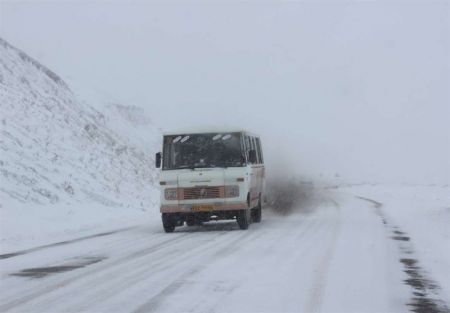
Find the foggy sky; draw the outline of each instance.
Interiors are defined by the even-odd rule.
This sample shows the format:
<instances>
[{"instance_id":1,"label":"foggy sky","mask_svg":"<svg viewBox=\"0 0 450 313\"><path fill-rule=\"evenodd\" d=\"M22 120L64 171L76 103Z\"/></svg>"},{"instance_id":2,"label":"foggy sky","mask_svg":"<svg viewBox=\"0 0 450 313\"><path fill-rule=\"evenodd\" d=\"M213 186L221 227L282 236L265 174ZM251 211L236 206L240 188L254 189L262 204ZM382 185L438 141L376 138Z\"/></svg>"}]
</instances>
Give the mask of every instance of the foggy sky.
<instances>
[{"instance_id":1,"label":"foggy sky","mask_svg":"<svg viewBox=\"0 0 450 313\"><path fill-rule=\"evenodd\" d=\"M339 172L342 180L429 183L449 183L450 176L450 6L448 1L420 2L230 2L111 2L22 2L0 1L0 36L38 60L70 82L75 82L104 95L110 101L146 107L155 122L165 130L210 125L245 128L261 134L270 174L285 168L284 173L295 172L314 177L332 177Z\"/></svg>"}]
</instances>

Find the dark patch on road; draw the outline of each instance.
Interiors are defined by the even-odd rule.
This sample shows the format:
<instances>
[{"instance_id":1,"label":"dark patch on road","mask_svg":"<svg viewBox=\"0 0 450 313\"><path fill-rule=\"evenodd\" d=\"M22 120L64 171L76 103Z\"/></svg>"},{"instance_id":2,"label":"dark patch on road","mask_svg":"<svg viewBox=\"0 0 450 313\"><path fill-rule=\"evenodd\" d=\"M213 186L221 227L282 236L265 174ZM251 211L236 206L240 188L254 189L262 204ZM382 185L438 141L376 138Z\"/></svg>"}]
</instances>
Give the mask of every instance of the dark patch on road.
<instances>
[{"instance_id":1,"label":"dark patch on road","mask_svg":"<svg viewBox=\"0 0 450 313\"><path fill-rule=\"evenodd\" d=\"M407 274L408 278L404 280L405 283L413 288L413 296L407 305L411 308L411 311L419 313L433 313L450 312L450 311L444 302L436 298L439 294L440 287L436 282L426 277L426 272L420 267L417 259L407 258L401 258L400 261L404 267L404 272Z\"/></svg>"},{"instance_id":2,"label":"dark patch on road","mask_svg":"<svg viewBox=\"0 0 450 313\"><path fill-rule=\"evenodd\" d=\"M400 262L404 264L406 266L412 268L416 268L416 265L418 261L414 259L407 258L403 258L399 260L401 261Z\"/></svg>"},{"instance_id":3,"label":"dark patch on road","mask_svg":"<svg viewBox=\"0 0 450 313\"><path fill-rule=\"evenodd\" d=\"M413 299L412 297L412 302L408 304L413 312L420 313L445 313L450 312L445 306L445 304L441 302L443 301L439 301L432 299L428 299L424 297L414 297Z\"/></svg>"},{"instance_id":4,"label":"dark patch on road","mask_svg":"<svg viewBox=\"0 0 450 313\"><path fill-rule=\"evenodd\" d=\"M356 196L356 198L372 203L376 209L380 208L384 205L382 203L369 198L358 196Z\"/></svg>"},{"instance_id":5,"label":"dark patch on road","mask_svg":"<svg viewBox=\"0 0 450 313\"><path fill-rule=\"evenodd\" d=\"M429 278L427 273L420 265L418 260L412 257L414 251L408 238L408 242L401 242L399 247L400 253L406 256L398 260L403 266L403 271L408 277L402 281L412 288L412 295L410 301L406 304L412 312L421 313L450 313L449 309L445 302L439 299L439 295L440 287L437 282ZM395 233L401 231L393 231Z\"/></svg>"},{"instance_id":6,"label":"dark patch on road","mask_svg":"<svg viewBox=\"0 0 450 313\"><path fill-rule=\"evenodd\" d=\"M404 241L410 241L410 237L406 236L392 236L391 238L395 240Z\"/></svg>"},{"instance_id":7,"label":"dark patch on road","mask_svg":"<svg viewBox=\"0 0 450 313\"><path fill-rule=\"evenodd\" d=\"M10 276L26 277L35 278L42 278L52 274L62 273L85 267L89 265L97 263L103 261L107 257L99 256L93 256L91 257L85 257L76 259L72 262L61 265L56 266L42 267L31 268L22 270L16 273L10 274Z\"/></svg>"},{"instance_id":8,"label":"dark patch on road","mask_svg":"<svg viewBox=\"0 0 450 313\"><path fill-rule=\"evenodd\" d=\"M12 253L4 254L0 255L0 259L4 259L13 257L24 254L25 253L19 252L14 252L16 253Z\"/></svg>"},{"instance_id":9,"label":"dark patch on road","mask_svg":"<svg viewBox=\"0 0 450 313\"><path fill-rule=\"evenodd\" d=\"M78 242L99 237L107 236L110 235L129 230L134 228L136 227L126 227L128 228L123 228L112 231L99 233L97 234L81 237L74 239L55 243L36 247L11 253L3 254L0 255L0 260L9 258L30 253L41 250L45 249L59 246Z\"/></svg>"},{"instance_id":10,"label":"dark patch on road","mask_svg":"<svg viewBox=\"0 0 450 313\"><path fill-rule=\"evenodd\" d=\"M408 277L402 281L413 289L409 302L406 304L410 311L417 313L450 313L450 309L444 301L440 299L440 287L437 282L428 277L427 273L420 265L417 259L413 258L414 252L410 237L407 233L403 231L397 226L391 224L381 208L382 204L379 202L368 198L356 196L357 198L374 204L375 214L379 216L383 224L392 234L390 238L397 241L400 254L404 256L398 260L403 266L403 271Z\"/></svg>"}]
</instances>

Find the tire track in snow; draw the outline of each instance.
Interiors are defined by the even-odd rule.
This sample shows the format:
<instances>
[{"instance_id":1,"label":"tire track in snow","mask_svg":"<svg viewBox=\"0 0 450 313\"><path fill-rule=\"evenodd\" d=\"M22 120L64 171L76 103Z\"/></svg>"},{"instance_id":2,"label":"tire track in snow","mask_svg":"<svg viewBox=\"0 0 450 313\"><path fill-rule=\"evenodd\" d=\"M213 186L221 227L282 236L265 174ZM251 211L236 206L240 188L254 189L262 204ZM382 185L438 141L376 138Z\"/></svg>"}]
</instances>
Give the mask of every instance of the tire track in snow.
<instances>
[{"instance_id":1,"label":"tire track in snow","mask_svg":"<svg viewBox=\"0 0 450 313\"><path fill-rule=\"evenodd\" d=\"M227 233L221 232L208 239L202 238L204 242L192 248L186 246L185 241L194 239L190 236L185 240L180 241L177 245L173 246L168 249L161 250L158 258L152 255L152 259L144 258L137 263L127 265L125 270L120 272L124 274L111 278L111 273L106 273L99 277L93 277L87 287L92 287L88 297L84 297L81 304L68 305L68 309L75 308L75 311L82 311L87 310L96 304L114 297L120 297L121 291L128 287L132 287L142 282L156 279L154 277L162 274L166 277L171 275L165 271L173 270L176 266L188 261L190 258L197 257L198 253L207 251L217 247L217 241ZM176 248L180 247L185 250L180 251ZM65 292L69 295L72 291ZM83 283L83 289L87 286Z\"/></svg>"},{"instance_id":2,"label":"tire track in snow","mask_svg":"<svg viewBox=\"0 0 450 313\"><path fill-rule=\"evenodd\" d=\"M190 295L193 299L187 308L183 308L183 312L193 312L210 313L218 311L230 312L237 311L252 312L267 311L267 307L261 306L254 306L250 308L239 309L233 308L227 310L223 308L223 303L233 303L236 298L240 301L240 293L247 294L254 286L255 278L262 285L270 286L273 279L274 286L283 286L290 283L282 283L285 277L289 280L296 276L292 269L304 263L305 257L307 258L307 266L315 270L315 259L320 260L331 237L333 226L336 222L335 206L325 209L321 206L312 214L292 214L292 219L286 216L281 219L272 220L272 225L264 225L270 229L267 235L258 237L259 241L264 243L261 247L252 246L250 251L236 251L236 256L221 264L219 268L227 269L240 264L240 260L250 258L259 260L258 255L264 257L264 262L256 262L248 268L249 272L240 273L236 279L227 279L226 284L222 284L218 291L214 290L213 298L209 291L215 286L206 286L210 288L196 288L188 293L185 297ZM289 303L293 306L288 311L306 311L298 306L298 297L293 292ZM276 270L266 279L261 279L268 270ZM283 295L274 293L270 296L282 301ZM258 295L254 293L248 301L258 301ZM190 282L196 283L195 277ZM299 217L305 217L305 219L295 219ZM170 312L170 307L164 311ZM273 236L275 231L278 236ZM277 308L272 310L277 313ZM310 282L309 278L306 282Z\"/></svg>"},{"instance_id":3,"label":"tire track in snow","mask_svg":"<svg viewBox=\"0 0 450 313\"><path fill-rule=\"evenodd\" d=\"M217 311L217 307L222 303L227 302L226 298L235 291L239 293L239 289L247 283L253 281L254 275L258 278L258 274L236 275L237 279L222 281L214 281L200 292L201 296L197 296L192 300L190 308L186 308L186 312L192 313L196 312L207 313L212 313ZM277 249L280 245L280 240L288 238L293 242L297 242L312 235L316 234L315 230L320 224L320 219L316 217L312 220L303 220L294 223L300 231L293 236L290 228L283 227L275 237L273 234L274 229L270 229L270 225L264 225L264 219L260 226L265 228L269 227L270 231L266 231L258 236L258 240L264 243L264 247L258 247L258 251L248 252L253 254L257 253L263 256L273 254L277 254ZM264 269L272 269L282 266L280 258L275 258L270 262L265 261L263 265ZM234 266L239 266L241 257L235 257L225 261L229 263L222 264L222 268L231 268ZM212 290L214 294L214 298L212 299L208 290ZM255 263L252 268L257 268L259 264ZM240 255L239 251L235 251L234 255ZM286 217L283 217L283 222L286 222ZM196 279L191 279L194 283ZM274 222L269 219L268 221ZM306 246L302 246L304 249Z\"/></svg>"},{"instance_id":4,"label":"tire track in snow","mask_svg":"<svg viewBox=\"0 0 450 313\"><path fill-rule=\"evenodd\" d=\"M335 249L337 243L338 235L340 228L340 204L333 199L328 199L333 205L335 209L336 215L336 219L331 221L329 225L328 234L328 241L324 252L320 259L316 268L315 269L315 274L313 279L312 288L305 307L304 312L320 312L322 304L323 299L323 295L326 287L328 273L331 262Z\"/></svg>"},{"instance_id":5,"label":"tire track in snow","mask_svg":"<svg viewBox=\"0 0 450 313\"><path fill-rule=\"evenodd\" d=\"M241 286L247 283L246 278L253 281L253 275L263 273L261 269L267 269L268 262L259 263L259 270L230 281L228 277L221 280L195 280L203 271L214 272L213 266L237 265L241 259L241 253L258 258L262 247L266 252L283 253L290 247L297 247L294 257L281 259L273 258L267 260L276 266L281 260L285 269L280 273L290 275L288 269L292 266L296 266L302 255L309 255L310 260L321 257L329 241L336 215L330 214L333 208L326 208L306 219L298 219L266 220L268 225L257 224L247 232L240 231L202 232L177 232L173 234L163 234L150 241L150 247L142 247L144 241L153 238L140 236L136 246L132 250L110 259L100 266L94 265L88 268L77 270L77 273L57 275L41 281L41 285L35 285L33 299L29 297L33 284L23 284L29 296L17 292L7 299L9 304L14 300L23 302L9 309L21 312L26 310L37 311L45 311L51 308L58 312L67 311L128 311L136 306L139 310L139 303L128 299L148 300L140 305L148 311L163 311L181 291L197 285L196 289L207 291L201 295L207 306L212 303L220 303L226 295L238 293ZM194 301L183 303L186 310L212 312L215 307L197 307ZM128 249L133 240L118 244L110 240L105 243L109 245L109 250L118 251L124 248ZM255 245L249 241L263 241L269 245ZM287 245L278 245L284 236L288 240ZM319 288L319 294L323 293L323 288ZM302 241L299 247L294 243ZM147 249L155 249L154 253Z\"/></svg>"},{"instance_id":6,"label":"tire track in snow","mask_svg":"<svg viewBox=\"0 0 450 313\"><path fill-rule=\"evenodd\" d=\"M132 312L137 313L155 312L166 298L171 294L183 286L188 278L204 270L208 267L203 264L198 264L186 271L168 284L155 295L150 298L149 300L142 304L135 310ZM235 238L225 244L220 246L216 246L216 251L209 255L209 258L213 260L225 255L228 256L237 253L236 245L237 243L241 246L247 242L253 240L254 237L261 236L261 233L255 231L250 234L248 232L244 232Z\"/></svg>"},{"instance_id":7,"label":"tire track in snow","mask_svg":"<svg viewBox=\"0 0 450 313\"><path fill-rule=\"evenodd\" d=\"M115 311L120 304L119 300L122 296L122 293L132 290L140 291L147 288L146 283L153 281L155 285L162 285L166 283L166 279L175 273L178 266L183 264L192 258L212 249L216 248L221 241L217 240L230 233L227 231L220 232L209 232L211 236L207 237L202 236L197 232L179 232L182 238L175 244L168 245L151 254L124 264L120 264L106 271L102 270L100 272L64 289L29 304L34 308L41 308L44 310L48 306L57 304L60 298L67 299L61 307L61 311L79 311L95 309L99 306L118 303L110 309ZM70 297L74 292L78 292L79 297L75 298ZM236 231L231 233L237 236L242 235L241 231ZM175 234L164 234L163 237L173 237ZM143 288L134 288L140 284L143 284ZM102 309L100 311L109 311L109 309ZM201 239L200 244L196 238ZM129 307L122 309L129 310ZM109 304L107 300L112 300ZM172 270L168 273L167 274L167 270Z\"/></svg>"}]
</instances>

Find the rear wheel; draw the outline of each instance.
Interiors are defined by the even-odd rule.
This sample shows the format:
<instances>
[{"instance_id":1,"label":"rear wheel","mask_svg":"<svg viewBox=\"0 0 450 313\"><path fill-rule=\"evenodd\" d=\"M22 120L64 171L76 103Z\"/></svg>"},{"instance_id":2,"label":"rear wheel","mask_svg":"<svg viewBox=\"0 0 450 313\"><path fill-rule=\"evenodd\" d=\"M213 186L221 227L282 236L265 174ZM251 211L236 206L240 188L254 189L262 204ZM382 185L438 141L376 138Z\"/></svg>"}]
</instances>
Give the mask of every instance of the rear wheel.
<instances>
[{"instance_id":1,"label":"rear wheel","mask_svg":"<svg viewBox=\"0 0 450 313\"><path fill-rule=\"evenodd\" d=\"M166 233L170 233L174 231L175 229L175 222L171 216L170 214L164 213L162 215L162 219L163 227Z\"/></svg>"},{"instance_id":2,"label":"rear wheel","mask_svg":"<svg viewBox=\"0 0 450 313\"><path fill-rule=\"evenodd\" d=\"M197 223L194 217L192 216L188 216L186 219L186 225L189 226L193 226L197 224Z\"/></svg>"},{"instance_id":3,"label":"rear wheel","mask_svg":"<svg viewBox=\"0 0 450 313\"><path fill-rule=\"evenodd\" d=\"M252 221L256 223L260 223L262 218L262 210L261 199L259 199L258 204L256 208L252 209Z\"/></svg>"},{"instance_id":4,"label":"rear wheel","mask_svg":"<svg viewBox=\"0 0 450 313\"><path fill-rule=\"evenodd\" d=\"M250 210L248 209L239 211L237 217L237 222L239 226L240 229L244 230L248 229L250 222L251 217L250 216Z\"/></svg>"}]
</instances>

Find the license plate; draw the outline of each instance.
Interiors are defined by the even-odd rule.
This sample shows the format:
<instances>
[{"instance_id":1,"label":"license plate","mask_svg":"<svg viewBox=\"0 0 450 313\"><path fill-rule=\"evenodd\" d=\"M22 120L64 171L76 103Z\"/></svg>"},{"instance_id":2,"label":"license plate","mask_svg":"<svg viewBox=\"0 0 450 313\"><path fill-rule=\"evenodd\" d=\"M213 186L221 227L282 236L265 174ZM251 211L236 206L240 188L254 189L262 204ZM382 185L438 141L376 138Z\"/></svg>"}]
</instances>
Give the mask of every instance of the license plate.
<instances>
[{"instance_id":1,"label":"license plate","mask_svg":"<svg viewBox=\"0 0 450 313\"><path fill-rule=\"evenodd\" d=\"M211 205L197 205L192 207L192 211L199 212L211 211L215 208Z\"/></svg>"}]
</instances>

